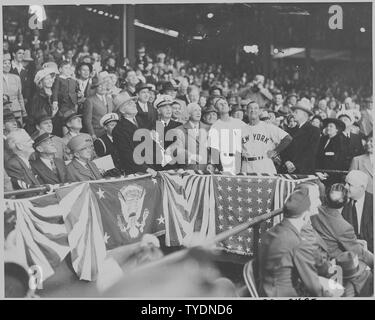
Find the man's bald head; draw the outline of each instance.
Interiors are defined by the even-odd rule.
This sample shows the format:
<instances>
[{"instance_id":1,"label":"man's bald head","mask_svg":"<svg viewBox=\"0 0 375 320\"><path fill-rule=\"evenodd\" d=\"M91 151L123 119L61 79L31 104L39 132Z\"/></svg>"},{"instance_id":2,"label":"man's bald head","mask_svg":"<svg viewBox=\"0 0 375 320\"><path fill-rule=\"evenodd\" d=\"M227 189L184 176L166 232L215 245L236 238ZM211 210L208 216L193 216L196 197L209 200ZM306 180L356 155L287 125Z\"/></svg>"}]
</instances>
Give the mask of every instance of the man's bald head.
<instances>
[{"instance_id":1,"label":"man's bald head","mask_svg":"<svg viewBox=\"0 0 375 320\"><path fill-rule=\"evenodd\" d=\"M358 170L351 170L346 177L345 182L346 182L345 186L348 191L348 197L354 200L357 200L363 196L365 192L368 183L368 179L367 175L363 172Z\"/></svg>"}]
</instances>

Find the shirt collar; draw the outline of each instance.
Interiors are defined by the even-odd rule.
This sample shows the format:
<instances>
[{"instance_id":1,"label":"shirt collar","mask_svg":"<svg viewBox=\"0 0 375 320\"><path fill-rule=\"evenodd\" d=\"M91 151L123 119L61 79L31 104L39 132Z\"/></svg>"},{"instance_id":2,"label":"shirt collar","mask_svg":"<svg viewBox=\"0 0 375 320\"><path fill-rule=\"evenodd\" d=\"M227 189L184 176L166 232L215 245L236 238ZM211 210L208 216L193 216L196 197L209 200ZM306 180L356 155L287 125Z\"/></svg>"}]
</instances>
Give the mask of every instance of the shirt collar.
<instances>
[{"instance_id":1,"label":"shirt collar","mask_svg":"<svg viewBox=\"0 0 375 320\"><path fill-rule=\"evenodd\" d=\"M32 167L30 165L29 160L24 157L20 155L18 155L21 160L25 163L28 168Z\"/></svg>"},{"instance_id":2,"label":"shirt collar","mask_svg":"<svg viewBox=\"0 0 375 320\"><path fill-rule=\"evenodd\" d=\"M300 129L307 121L303 121L305 122L302 122L299 126Z\"/></svg>"},{"instance_id":3,"label":"shirt collar","mask_svg":"<svg viewBox=\"0 0 375 320\"><path fill-rule=\"evenodd\" d=\"M365 192L362 197L356 200L357 205L358 204L361 204L361 206L364 202L365 196Z\"/></svg>"},{"instance_id":4,"label":"shirt collar","mask_svg":"<svg viewBox=\"0 0 375 320\"><path fill-rule=\"evenodd\" d=\"M83 167L87 168L88 166L86 165L88 164L82 161L77 158L75 158Z\"/></svg>"}]
</instances>

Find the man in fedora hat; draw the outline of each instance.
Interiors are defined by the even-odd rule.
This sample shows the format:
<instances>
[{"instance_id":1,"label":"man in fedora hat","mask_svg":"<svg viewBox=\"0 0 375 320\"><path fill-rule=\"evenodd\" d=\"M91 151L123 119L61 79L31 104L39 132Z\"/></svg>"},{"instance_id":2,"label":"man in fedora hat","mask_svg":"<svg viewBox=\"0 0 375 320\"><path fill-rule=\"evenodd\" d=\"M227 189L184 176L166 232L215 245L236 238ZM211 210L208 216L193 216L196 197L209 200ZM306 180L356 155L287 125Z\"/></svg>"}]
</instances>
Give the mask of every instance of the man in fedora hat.
<instances>
[{"instance_id":1,"label":"man in fedora hat","mask_svg":"<svg viewBox=\"0 0 375 320\"><path fill-rule=\"evenodd\" d=\"M114 108L112 98L106 94L106 79L104 75L100 75L93 78L91 88L94 89L95 94L94 94L86 99L83 106L83 121L86 130L91 136L94 140L98 137L106 133L104 129L100 124L100 120L105 114L112 113Z\"/></svg>"},{"instance_id":2,"label":"man in fedora hat","mask_svg":"<svg viewBox=\"0 0 375 320\"><path fill-rule=\"evenodd\" d=\"M316 158L320 137L320 130L310 124L309 117L313 115L310 103L307 99L303 98L291 109L293 112L294 118L298 124L298 128L293 138L293 140L290 144L284 151L282 155L287 173L304 174L309 174L314 173L315 169Z\"/></svg>"},{"instance_id":3,"label":"man in fedora hat","mask_svg":"<svg viewBox=\"0 0 375 320\"><path fill-rule=\"evenodd\" d=\"M92 160L94 153L93 141L89 134L81 133L69 140L68 147L71 151L73 155L73 160L68 164L67 169L68 175L68 179L73 182L81 181L96 180L104 178L101 173L95 164Z\"/></svg>"},{"instance_id":4,"label":"man in fedora hat","mask_svg":"<svg viewBox=\"0 0 375 320\"><path fill-rule=\"evenodd\" d=\"M345 289L343 297L369 297L373 296L374 289L373 286L373 274L371 270L366 269L366 265L358 259L358 257L354 252L348 251L340 254L336 259L336 264L342 269L343 275L343 285Z\"/></svg>"},{"instance_id":5,"label":"man in fedora hat","mask_svg":"<svg viewBox=\"0 0 375 320\"><path fill-rule=\"evenodd\" d=\"M365 153L365 151L361 139L360 135L352 132L352 128L355 121L354 115L352 110L343 110L338 113L336 117L344 123L345 127L341 134L342 138L343 146L343 161L344 163L343 170L348 170L350 166L351 162L354 157L359 156Z\"/></svg>"},{"instance_id":6,"label":"man in fedora hat","mask_svg":"<svg viewBox=\"0 0 375 320\"><path fill-rule=\"evenodd\" d=\"M64 183L68 182L67 169L63 160L55 157L57 150L53 142L52 138L53 136L46 132L44 132L34 139L34 148L38 155L36 160L30 161L31 166L33 170L36 174L41 184L57 184Z\"/></svg>"},{"instance_id":7,"label":"man in fedora hat","mask_svg":"<svg viewBox=\"0 0 375 320\"><path fill-rule=\"evenodd\" d=\"M147 84L140 82L136 85L135 89L135 93L137 96L137 117L141 119L142 122L147 123L147 128L152 128L155 124L157 117L157 111L152 105L149 101L150 96L149 91L151 90L151 86Z\"/></svg>"},{"instance_id":8,"label":"man in fedora hat","mask_svg":"<svg viewBox=\"0 0 375 320\"><path fill-rule=\"evenodd\" d=\"M119 164L121 169L127 174L133 174L139 172L146 172L151 174L156 176L156 172L151 167L152 163L148 164L142 163L143 164L136 163L133 154L136 148L141 142L133 140L134 133L139 129L145 128L143 123L140 123L136 116L138 112L135 100L135 97L131 97L122 102L118 107L118 111L120 114L120 119L112 133L114 146L118 151L120 160ZM149 162L153 162L151 158Z\"/></svg>"},{"instance_id":9,"label":"man in fedora hat","mask_svg":"<svg viewBox=\"0 0 375 320\"><path fill-rule=\"evenodd\" d=\"M286 200L283 209L284 217L282 221L265 233L262 239L259 254L259 265L260 295L268 297L296 297L301 296L305 291L310 296L318 297L323 296L330 296L329 288L325 288L320 284L315 264L314 253L314 246L303 238L301 234L302 229L308 220L311 203L308 195L306 189L301 189L293 192Z\"/></svg>"},{"instance_id":10,"label":"man in fedora hat","mask_svg":"<svg viewBox=\"0 0 375 320\"><path fill-rule=\"evenodd\" d=\"M218 117L218 111L214 108L211 106L209 106L202 109L202 122L210 126L214 124L217 121Z\"/></svg>"}]
</instances>

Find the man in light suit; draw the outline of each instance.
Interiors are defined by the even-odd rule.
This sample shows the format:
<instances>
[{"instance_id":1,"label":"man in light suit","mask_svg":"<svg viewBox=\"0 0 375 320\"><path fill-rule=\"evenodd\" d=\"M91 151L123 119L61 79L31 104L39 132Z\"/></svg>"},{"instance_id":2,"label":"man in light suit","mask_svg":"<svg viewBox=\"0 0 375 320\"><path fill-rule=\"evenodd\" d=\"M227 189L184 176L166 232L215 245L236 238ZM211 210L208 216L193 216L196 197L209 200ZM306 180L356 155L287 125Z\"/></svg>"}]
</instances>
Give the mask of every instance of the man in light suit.
<instances>
[{"instance_id":1,"label":"man in light suit","mask_svg":"<svg viewBox=\"0 0 375 320\"><path fill-rule=\"evenodd\" d=\"M94 180L98 180L103 178L102 174L97 167L94 162L91 161L93 154L94 149L93 144L92 138L87 134L82 133L72 138L71 138L68 144L68 148L72 151L74 157L72 161L67 165L68 178L71 182Z\"/></svg>"},{"instance_id":2,"label":"man in light suit","mask_svg":"<svg viewBox=\"0 0 375 320\"><path fill-rule=\"evenodd\" d=\"M67 169L63 160L55 157L55 154L57 150L53 142L52 138L53 136L46 132L43 133L34 139L34 148L37 152L38 156L36 160L31 161L31 166L33 170L37 175L38 179L41 184L58 184L65 183L69 182L67 176Z\"/></svg>"},{"instance_id":3,"label":"man in light suit","mask_svg":"<svg viewBox=\"0 0 375 320\"><path fill-rule=\"evenodd\" d=\"M102 136L105 132L104 128L100 124L100 120L106 113L111 113L113 109L113 105L112 98L106 94L105 80L107 80L102 76L97 76L93 78L91 87L95 90L95 94L87 98L84 103L83 110L83 122L86 130L94 140L98 137Z\"/></svg>"},{"instance_id":4,"label":"man in light suit","mask_svg":"<svg viewBox=\"0 0 375 320\"><path fill-rule=\"evenodd\" d=\"M208 133L211 127L201 121L201 107L196 103L190 103L187 108L189 116L189 121L177 128L176 131L180 129L180 133L177 138L178 149L179 148L177 157L178 159L178 163L182 163L187 170L206 170L208 163ZM180 152L182 148L184 152Z\"/></svg>"},{"instance_id":5,"label":"man in light suit","mask_svg":"<svg viewBox=\"0 0 375 320\"><path fill-rule=\"evenodd\" d=\"M373 194L373 142L372 133L370 133L370 134L366 139L366 143L365 148L367 153L353 158L352 162L350 166L350 170L359 170L365 173L368 177L368 182L366 191L369 193Z\"/></svg>"},{"instance_id":6,"label":"man in light suit","mask_svg":"<svg viewBox=\"0 0 375 320\"><path fill-rule=\"evenodd\" d=\"M348 197L350 200L344 207L342 214L345 220L347 220L353 227L357 238L367 241L367 248L373 253L373 195L367 192L366 191L368 180L367 176L364 172L352 169L346 177L345 182L346 182L345 186L348 191Z\"/></svg>"},{"instance_id":7,"label":"man in light suit","mask_svg":"<svg viewBox=\"0 0 375 320\"><path fill-rule=\"evenodd\" d=\"M11 157L5 164L5 169L7 173L11 179L12 183L14 189L27 189L40 184L33 172L29 160L30 156L34 153L33 145L33 141L26 131L22 129L18 129L10 133L7 137L6 141L9 148L13 153Z\"/></svg>"},{"instance_id":8,"label":"man in light suit","mask_svg":"<svg viewBox=\"0 0 375 320\"><path fill-rule=\"evenodd\" d=\"M326 204L319 208L319 214L311 217L311 221L314 228L326 243L327 245L330 257L335 259L342 253L346 251L351 251L358 255L359 259L366 263L372 269L374 262L374 257L372 253L365 249L356 236L352 225L351 225L342 217L341 213L344 206L347 201L347 191L343 184L335 184L327 191Z\"/></svg>"}]
</instances>

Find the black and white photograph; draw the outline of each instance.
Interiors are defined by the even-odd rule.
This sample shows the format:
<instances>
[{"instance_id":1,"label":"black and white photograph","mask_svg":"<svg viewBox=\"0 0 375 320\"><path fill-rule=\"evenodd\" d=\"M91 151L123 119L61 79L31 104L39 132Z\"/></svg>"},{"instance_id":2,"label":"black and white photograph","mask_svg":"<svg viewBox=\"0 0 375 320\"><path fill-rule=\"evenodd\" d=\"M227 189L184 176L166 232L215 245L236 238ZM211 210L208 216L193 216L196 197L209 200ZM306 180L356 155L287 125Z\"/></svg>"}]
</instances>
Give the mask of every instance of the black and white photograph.
<instances>
[{"instance_id":1,"label":"black and white photograph","mask_svg":"<svg viewBox=\"0 0 375 320\"><path fill-rule=\"evenodd\" d=\"M183 2L71 1L9 1L1 4L3 127L3 193L2 197L3 227L1 266L5 299L131 299L142 300L205 299L224 300L217 304L186 305L184 310L148 304L137 310L139 320L144 315L164 316L232 314L231 301L249 299L366 299L374 297L373 106L373 2L255 2L251 1Z\"/></svg>"}]
</instances>

